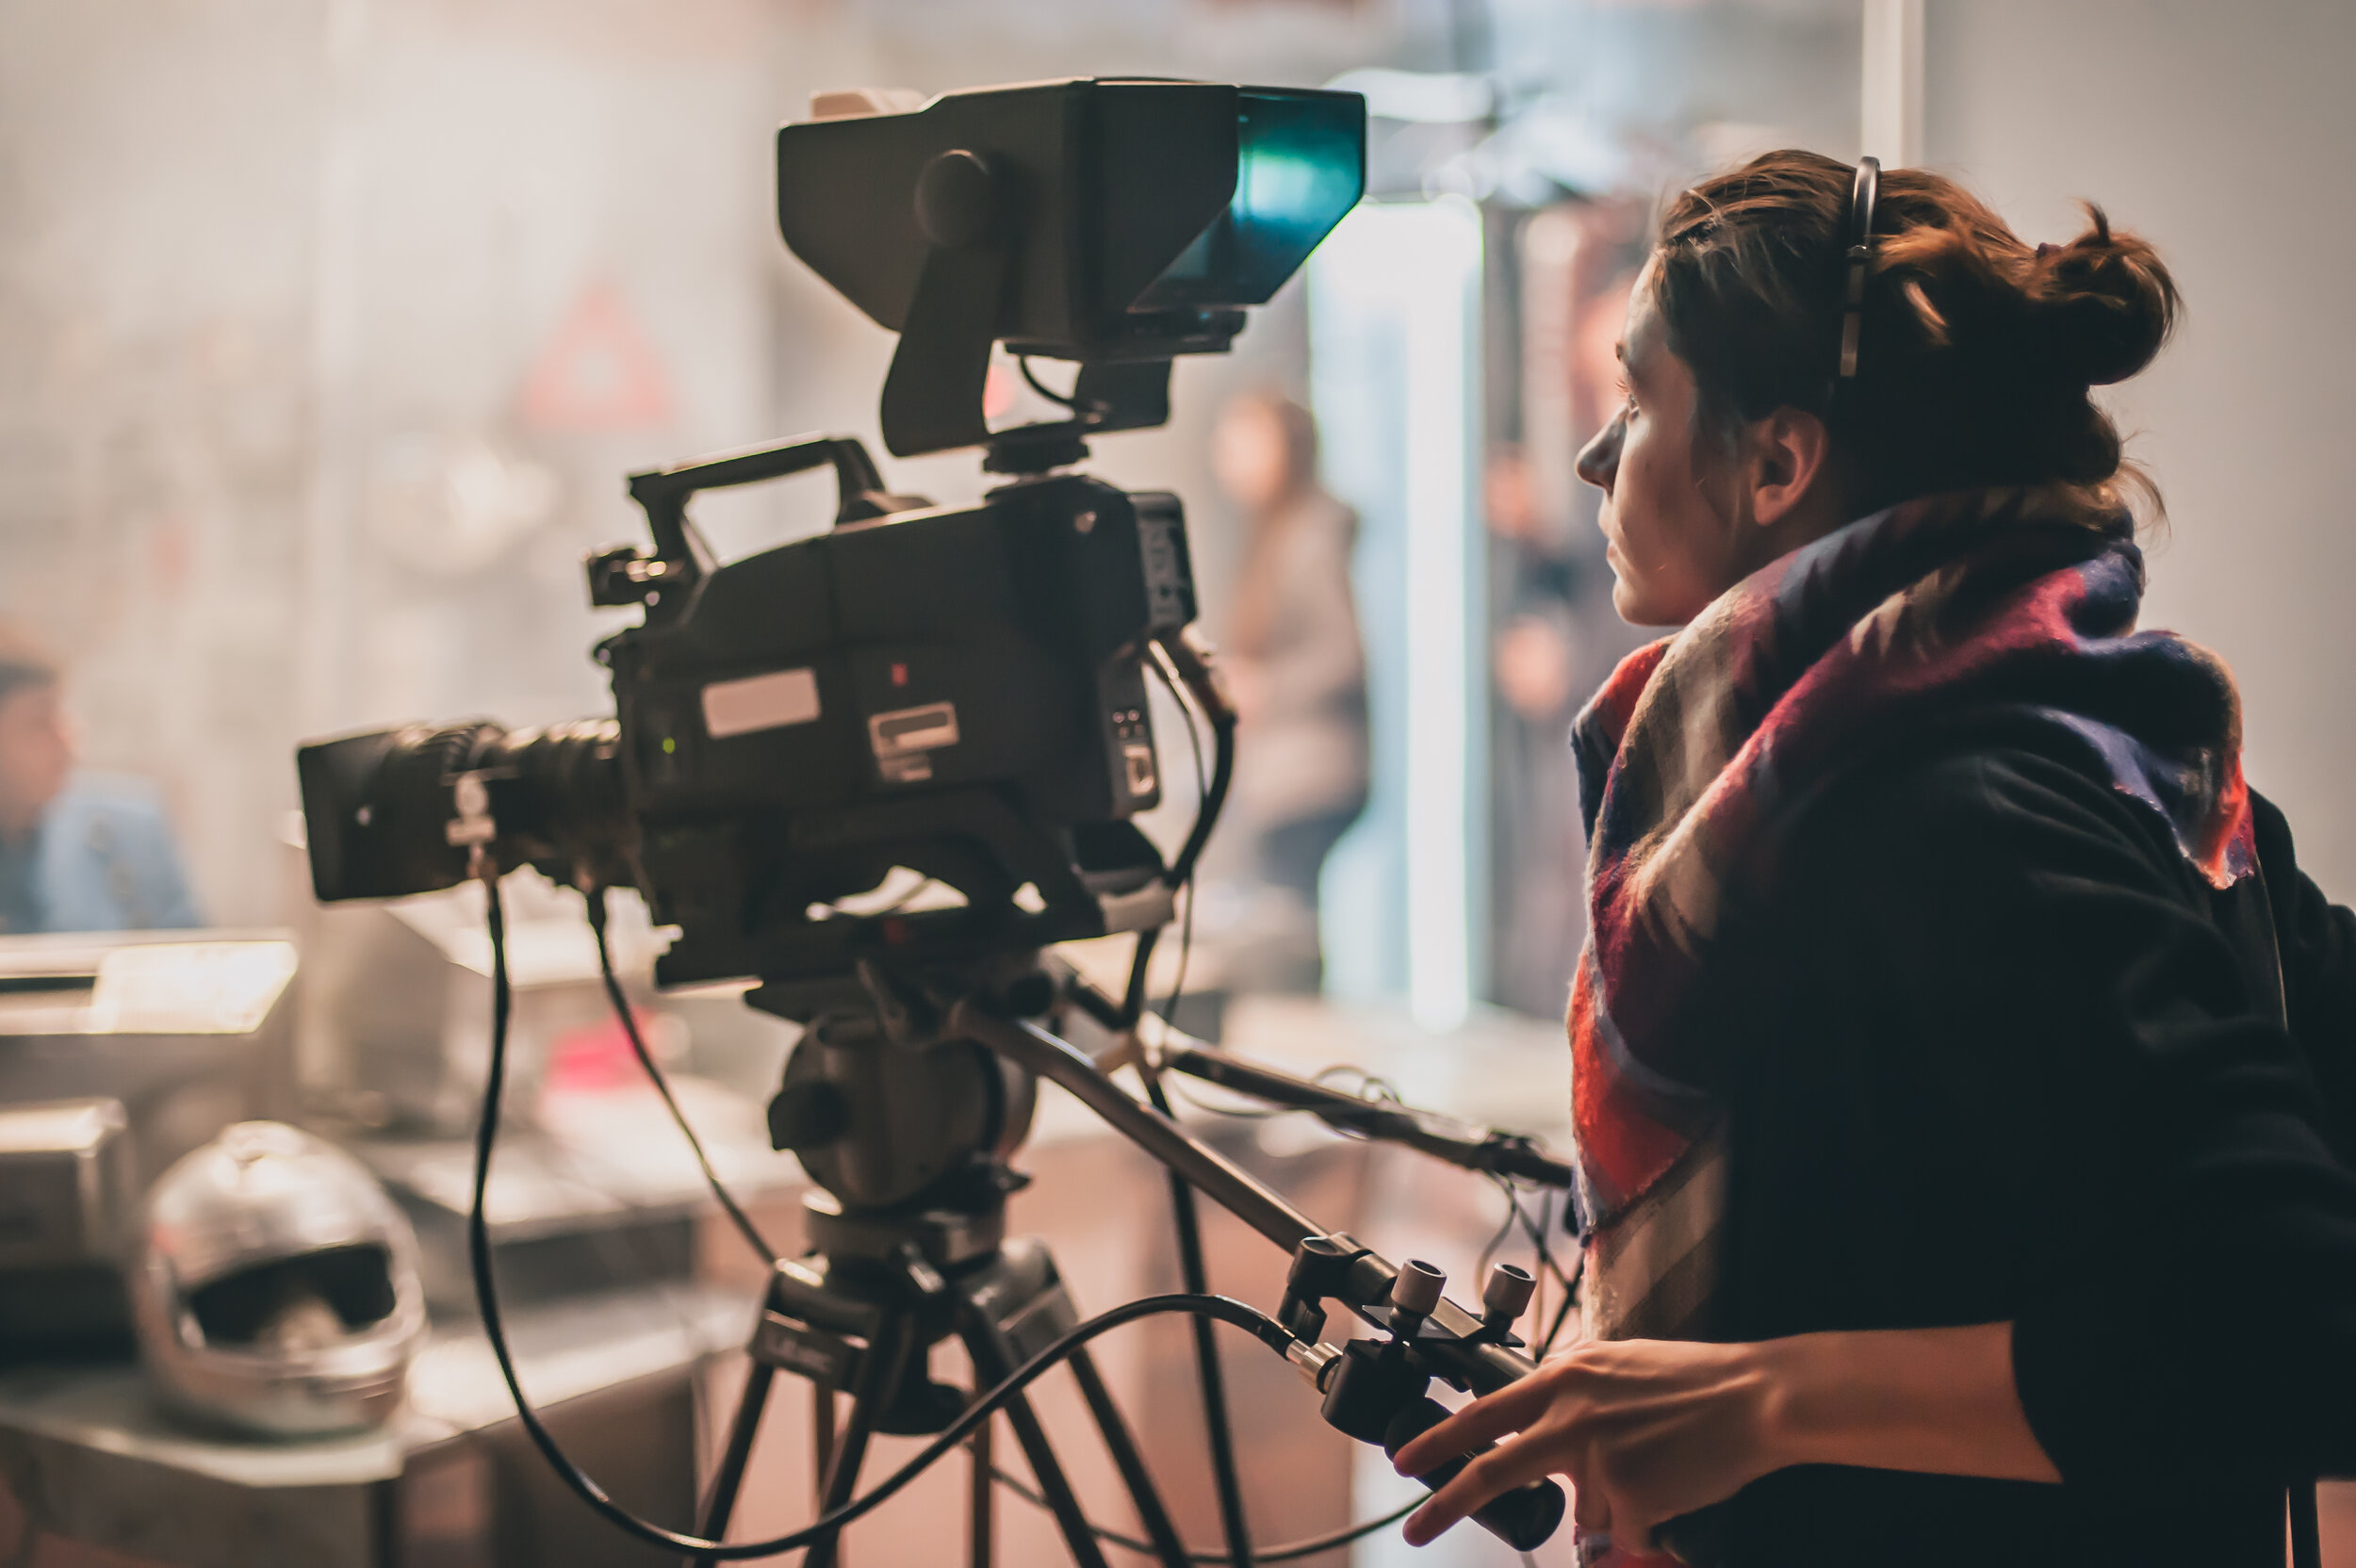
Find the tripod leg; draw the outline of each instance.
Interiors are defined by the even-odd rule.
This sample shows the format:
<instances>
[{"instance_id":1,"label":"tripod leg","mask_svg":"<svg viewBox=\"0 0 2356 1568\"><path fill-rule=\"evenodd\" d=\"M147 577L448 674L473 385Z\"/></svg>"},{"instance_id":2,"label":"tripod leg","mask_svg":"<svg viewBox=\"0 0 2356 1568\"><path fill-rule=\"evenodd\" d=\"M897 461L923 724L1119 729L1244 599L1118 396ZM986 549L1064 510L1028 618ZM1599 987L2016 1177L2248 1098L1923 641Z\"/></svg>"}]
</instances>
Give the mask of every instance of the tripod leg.
<instances>
[{"instance_id":1,"label":"tripod leg","mask_svg":"<svg viewBox=\"0 0 2356 1568\"><path fill-rule=\"evenodd\" d=\"M994 1478L992 1472L992 1420L985 1420L974 1431L969 1445L971 1462L970 1568L991 1568L994 1540Z\"/></svg>"},{"instance_id":2,"label":"tripod leg","mask_svg":"<svg viewBox=\"0 0 2356 1568\"><path fill-rule=\"evenodd\" d=\"M698 1533L708 1540L724 1540L774 1378L774 1369L757 1359L751 1364L720 1464L714 1474L711 1494ZM717 1560L701 1554L693 1560L695 1568L712 1568Z\"/></svg>"},{"instance_id":3,"label":"tripod leg","mask_svg":"<svg viewBox=\"0 0 2356 1568\"><path fill-rule=\"evenodd\" d=\"M1147 1534L1165 1568L1190 1568L1188 1556L1145 1464L1124 1419L1087 1349L1073 1353L1069 1363L1109 1453L1119 1470Z\"/></svg>"},{"instance_id":4,"label":"tripod leg","mask_svg":"<svg viewBox=\"0 0 2356 1568\"><path fill-rule=\"evenodd\" d=\"M849 1420L843 1427L840 1442L825 1473L825 1486L818 1502L821 1515L845 1504L853 1494L867 1444L873 1429L872 1401L855 1396ZM811 1543L804 1561L805 1568L834 1568L840 1557L840 1531ZM831 1403L832 1392L821 1384L821 1398Z\"/></svg>"},{"instance_id":5,"label":"tripod leg","mask_svg":"<svg viewBox=\"0 0 2356 1568\"><path fill-rule=\"evenodd\" d=\"M820 1381L813 1384L812 1430L813 1474L813 1502L823 1513L832 1467L837 1435L835 1398L837 1391L831 1383Z\"/></svg>"},{"instance_id":6,"label":"tripod leg","mask_svg":"<svg viewBox=\"0 0 2356 1568\"><path fill-rule=\"evenodd\" d=\"M1195 1315L1190 1321L1214 1478L1229 1560L1234 1568L1255 1568L1236 1462L1215 1328L1211 1319ZM1169 1178L1184 1288L1191 1294L1208 1294L1209 1287L1193 1186L1174 1169ZM1156 1071L1140 1070L1153 1107L1166 1118L1173 1114Z\"/></svg>"},{"instance_id":7,"label":"tripod leg","mask_svg":"<svg viewBox=\"0 0 2356 1568\"><path fill-rule=\"evenodd\" d=\"M2288 1489L2290 1554L2292 1568L2319 1568L2322 1562L2316 1482L2309 1478L2293 1482Z\"/></svg>"},{"instance_id":8,"label":"tripod leg","mask_svg":"<svg viewBox=\"0 0 2356 1568\"><path fill-rule=\"evenodd\" d=\"M1110 1568L1027 1398L1018 1394L1003 1409L1078 1568ZM986 1387L1003 1379L1011 1370L997 1332L988 1324L969 1324L961 1332L972 1360L977 1387Z\"/></svg>"},{"instance_id":9,"label":"tripod leg","mask_svg":"<svg viewBox=\"0 0 2356 1568\"><path fill-rule=\"evenodd\" d=\"M817 1384L821 1430L831 1452L824 1470L825 1481L818 1510L822 1515L844 1505L852 1498L866 1447L874 1429L875 1414L909 1368L918 1349L909 1335L902 1331L869 1347L855 1390L850 1416L843 1428L838 1443L833 1441L832 1390L828 1384ZM814 1541L803 1560L803 1568L835 1568L840 1553L840 1531Z\"/></svg>"}]
</instances>

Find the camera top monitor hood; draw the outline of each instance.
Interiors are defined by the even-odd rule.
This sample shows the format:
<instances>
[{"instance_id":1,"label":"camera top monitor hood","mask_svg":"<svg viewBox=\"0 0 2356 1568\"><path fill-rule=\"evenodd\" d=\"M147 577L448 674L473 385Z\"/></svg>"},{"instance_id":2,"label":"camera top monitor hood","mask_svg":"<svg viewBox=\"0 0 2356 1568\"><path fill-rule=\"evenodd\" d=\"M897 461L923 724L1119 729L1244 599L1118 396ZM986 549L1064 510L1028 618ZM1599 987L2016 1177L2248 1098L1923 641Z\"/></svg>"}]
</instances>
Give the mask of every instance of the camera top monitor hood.
<instances>
[{"instance_id":1,"label":"camera top monitor hood","mask_svg":"<svg viewBox=\"0 0 2356 1568\"><path fill-rule=\"evenodd\" d=\"M1245 307L1266 302L1364 191L1365 103L1356 93L1137 79L1080 79L951 92L905 109L875 93L823 96L820 117L778 131L779 229L794 253L877 322L902 335L883 394L883 436L898 456L988 444L995 468L1038 469L1076 459L1086 432L1151 426L1167 418L1168 363L1174 354L1223 351L1245 322ZM1072 419L994 434L983 420L982 397L993 343L1018 353L1077 361Z\"/></svg>"}]
</instances>

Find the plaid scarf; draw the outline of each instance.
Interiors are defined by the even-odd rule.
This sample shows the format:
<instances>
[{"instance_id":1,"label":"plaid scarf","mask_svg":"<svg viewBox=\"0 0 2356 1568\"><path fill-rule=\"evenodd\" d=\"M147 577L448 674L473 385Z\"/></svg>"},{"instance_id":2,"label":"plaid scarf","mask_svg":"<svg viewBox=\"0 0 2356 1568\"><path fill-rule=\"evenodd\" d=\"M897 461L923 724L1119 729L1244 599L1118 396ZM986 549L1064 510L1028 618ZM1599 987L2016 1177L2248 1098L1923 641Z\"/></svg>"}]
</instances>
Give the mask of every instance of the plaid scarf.
<instances>
[{"instance_id":1,"label":"plaid scarf","mask_svg":"<svg viewBox=\"0 0 2356 1568\"><path fill-rule=\"evenodd\" d=\"M1708 1091L1710 1056L1743 1045L1693 1023L1731 908L1772 897L1776 852L1799 808L1843 771L1896 740L1993 716L2049 727L2083 754L2090 771L2157 814L2211 885L2227 887L2255 866L2234 687L2219 660L2172 634L2134 630L2144 575L2127 514L2067 489L2007 489L1928 497L1865 517L1773 563L1724 594L1687 628L1628 657L1574 727L1589 845L1590 935L1574 979L1570 1014L1577 1156L1587 1232L1584 1320L1595 1338L1698 1337L1708 1332L1726 1173L1724 1112Z\"/></svg>"}]
</instances>

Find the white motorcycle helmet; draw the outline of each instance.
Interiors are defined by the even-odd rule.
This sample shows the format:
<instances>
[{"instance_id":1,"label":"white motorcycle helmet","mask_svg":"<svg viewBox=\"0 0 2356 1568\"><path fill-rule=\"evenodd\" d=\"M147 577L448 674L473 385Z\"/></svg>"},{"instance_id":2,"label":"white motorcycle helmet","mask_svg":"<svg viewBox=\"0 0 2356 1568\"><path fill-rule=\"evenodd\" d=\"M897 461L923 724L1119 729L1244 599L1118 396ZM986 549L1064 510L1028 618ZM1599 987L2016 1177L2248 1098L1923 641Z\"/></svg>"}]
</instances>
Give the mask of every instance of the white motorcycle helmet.
<instances>
[{"instance_id":1,"label":"white motorcycle helmet","mask_svg":"<svg viewBox=\"0 0 2356 1568\"><path fill-rule=\"evenodd\" d=\"M149 1192L131 1292L143 1361L165 1403L203 1423L276 1437L367 1429L388 1418L401 1403L407 1370L427 1326L412 1226L372 1175L354 1158L321 1139L278 1122L238 1122L172 1166Z\"/></svg>"}]
</instances>

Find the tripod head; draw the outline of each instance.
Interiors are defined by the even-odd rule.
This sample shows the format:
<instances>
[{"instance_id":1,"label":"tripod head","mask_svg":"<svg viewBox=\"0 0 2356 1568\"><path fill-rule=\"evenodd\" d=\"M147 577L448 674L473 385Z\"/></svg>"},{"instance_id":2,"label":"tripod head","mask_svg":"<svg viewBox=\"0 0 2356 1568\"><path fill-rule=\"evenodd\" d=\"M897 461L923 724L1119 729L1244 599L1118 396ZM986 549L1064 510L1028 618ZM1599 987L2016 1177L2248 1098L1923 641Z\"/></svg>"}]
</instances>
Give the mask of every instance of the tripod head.
<instances>
[{"instance_id":1,"label":"tripod head","mask_svg":"<svg viewBox=\"0 0 2356 1568\"><path fill-rule=\"evenodd\" d=\"M980 1044L948 1030L940 999L978 993L994 1005L1034 1015L1045 1012L1053 994L1034 953L1006 953L970 962L859 962L863 1004L843 1005L831 987L793 981L762 985L747 994L748 1004L806 1023L767 1111L772 1144L792 1152L830 1200L812 1216L835 1239L827 1250L870 1250L858 1237L872 1231L884 1247L908 1227L971 1233L973 1247L990 1247L1004 1235L999 1217L1006 1195L1023 1182L1008 1163L1027 1133L1036 1099L1036 1078ZM967 1250L967 1243L942 1240L950 1254Z\"/></svg>"}]
</instances>

